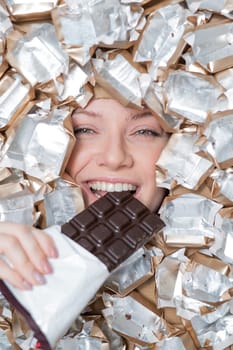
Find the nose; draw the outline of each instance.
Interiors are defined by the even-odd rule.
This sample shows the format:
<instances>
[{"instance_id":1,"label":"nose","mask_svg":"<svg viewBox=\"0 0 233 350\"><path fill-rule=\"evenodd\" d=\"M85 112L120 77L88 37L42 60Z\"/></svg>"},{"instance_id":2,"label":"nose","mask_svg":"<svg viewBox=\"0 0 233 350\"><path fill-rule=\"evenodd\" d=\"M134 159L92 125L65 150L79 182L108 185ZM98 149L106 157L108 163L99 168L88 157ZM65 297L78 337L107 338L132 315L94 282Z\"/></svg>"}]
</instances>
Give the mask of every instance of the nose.
<instances>
[{"instance_id":1,"label":"nose","mask_svg":"<svg viewBox=\"0 0 233 350\"><path fill-rule=\"evenodd\" d=\"M99 152L97 156L97 165L102 166L104 166L111 170L116 170L125 167L131 167L133 164L133 156L129 146L128 146L126 141L123 139L115 135L115 136L110 137L101 145L101 149L99 149Z\"/></svg>"}]
</instances>

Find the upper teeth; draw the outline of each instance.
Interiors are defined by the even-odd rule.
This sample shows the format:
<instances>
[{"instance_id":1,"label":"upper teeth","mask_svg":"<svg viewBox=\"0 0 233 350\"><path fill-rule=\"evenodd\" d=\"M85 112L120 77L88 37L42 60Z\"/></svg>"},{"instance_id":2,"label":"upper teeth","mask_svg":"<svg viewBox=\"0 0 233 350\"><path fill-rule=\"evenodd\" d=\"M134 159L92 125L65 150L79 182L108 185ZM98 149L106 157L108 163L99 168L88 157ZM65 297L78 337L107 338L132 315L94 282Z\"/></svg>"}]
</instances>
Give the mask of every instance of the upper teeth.
<instances>
[{"instance_id":1,"label":"upper teeth","mask_svg":"<svg viewBox=\"0 0 233 350\"><path fill-rule=\"evenodd\" d=\"M109 192L113 192L130 191L135 191L137 187L131 184L123 183L117 183L101 182L97 181L99 182L90 183L90 187L94 190L97 190Z\"/></svg>"}]
</instances>

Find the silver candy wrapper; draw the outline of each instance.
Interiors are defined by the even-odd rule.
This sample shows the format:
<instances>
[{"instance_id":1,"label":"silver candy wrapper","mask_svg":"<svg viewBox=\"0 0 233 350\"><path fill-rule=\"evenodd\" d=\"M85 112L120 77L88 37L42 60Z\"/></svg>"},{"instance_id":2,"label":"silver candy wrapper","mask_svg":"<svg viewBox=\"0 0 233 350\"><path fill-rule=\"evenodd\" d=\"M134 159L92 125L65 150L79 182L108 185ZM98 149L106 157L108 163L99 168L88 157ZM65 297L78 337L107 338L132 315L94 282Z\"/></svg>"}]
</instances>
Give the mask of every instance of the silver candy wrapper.
<instances>
[{"instance_id":1,"label":"silver candy wrapper","mask_svg":"<svg viewBox=\"0 0 233 350\"><path fill-rule=\"evenodd\" d=\"M24 171L29 175L41 179L45 182L51 181L57 178L60 174L63 165L64 159L69 147L70 141L70 136L64 126L64 121L70 114L69 109L54 109L53 111L49 112L39 106L34 105L34 109L31 109L27 115L12 126L13 129L11 135L8 139L3 148L0 164L3 167L15 167Z\"/></svg>"},{"instance_id":2,"label":"silver candy wrapper","mask_svg":"<svg viewBox=\"0 0 233 350\"><path fill-rule=\"evenodd\" d=\"M197 31L186 34L184 38L188 44L192 47L192 53L186 54L193 63L197 63L207 70L212 73L220 71L230 67L232 59L233 53L233 48L232 44L233 40L232 35L233 23L224 23L204 28L198 29ZM214 36L215 40L211 41L210 38L213 38Z\"/></svg>"},{"instance_id":3,"label":"silver candy wrapper","mask_svg":"<svg viewBox=\"0 0 233 350\"><path fill-rule=\"evenodd\" d=\"M162 338L166 331L166 325L163 319L134 299L130 296L128 296L121 298L115 296L111 297L109 294L104 294L103 298L106 305L110 303L111 306L103 310L103 314L107 322L113 330L117 331L127 336L132 337L140 342L147 343L156 343Z\"/></svg>"},{"instance_id":4,"label":"silver candy wrapper","mask_svg":"<svg viewBox=\"0 0 233 350\"><path fill-rule=\"evenodd\" d=\"M82 0L46 1L0 0L0 103L1 129L0 142L1 152L0 177L1 218L36 224L46 228L46 223L61 222L81 207L79 189L58 179L64 175L65 165L72 147L72 132L66 124L69 110L65 105L84 107L96 93L92 87L99 86L126 105L142 109L145 103L166 130L173 133L157 164L156 184L171 190L171 197L165 200L160 214L167 223L164 232L155 237L149 248L144 250L116 270L103 288L111 289L111 296L102 293L102 288L95 299L84 309L83 327L74 326L58 344L58 350L94 348L100 350L198 349L221 350L233 344L232 327L233 238L232 217L232 171L233 161L232 141L233 79L232 0L173 0L169 1L139 0ZM6 333L23 350L28 350L37 346L32 332L20 330L11 320L12 314L0 303L9 326ZM71 315L73 305L57 314L56 320ZM54 321L48 323L52 334L58 330ZM42 103L29 110L35 96ZM68 197L71 192L73 201L67 210ZM93 277L82 296L92 288ZM22 174L12 173L13 167ZM45 297L38 302L45 304ZM228 206L221 209L221 203ZM6 322L0 328L5 330ZM1 345L5 346L5 336Z\"/></svg>"},{"instance_id":5,"label":"silver candy wrapper","mask_svg":"<svg viewBox=\"0 0 233 350\"><path fill-rule=\"evenodd\" d=\"M212 320L209 314L202 316L197 316L193 318L191 322L194 329L197 335L197 337L201 346L205 347L206 345L210 346L215 350L222 350L233 344L232 343L233 341L233 307L232 301L217 307L217 312L215 312L215 316Z\"/></svg>"},{"instance_id":6,"label":"silver candy wrapper","mask_svg":"<svg viewBox=\"0 0 233 350\"><path fill-rule=\"evenodd\" d=\"M231 201L233 201L233 169L231 168L229 168L225 170L216 169L211 175L211 177L214 181L214 183L218 185L219 192Z\"/></svg>"},{"instance_id":7,"label":"silver candy wrapper","mask_svg":"<svg viewBox=\"0 0 233 350\"><path fill-rule=\"evenodd\" d=\"M233 127L233 115L231 111L226 113L222 113L221 117L217 115L213 119L207 126L203 133L205 136L206 140L203 140L203 144L200 146L200 150L204 151L205 153L210 155L217 163L220 167L224 168L233 165L233 149L232 145Z\"/></svg>"},{"instance_id":8,"label":"silver candy wrapper","mask_svg":"<svg viewBox=\"0 0 233 350\"><path fill-rule=\"evenodd\" d=\"M129 291L133 289L138 285L142 283L142 280L146 280L148 278L152 276L153 272L152 261L151 263L152 257L157 256L161 261L163 254L161 250L155 247L153 250L149 250L142 248L137 251L129 258L116 269L110 276L105 283L105 287L109 288L114 291L120 294L124 294L129 293Z\"/></svg>"},{"instance_id":9,"label":"silver candy wrapper","mask_svg":"<svg viewBox=\"0 0 233 350\"><path fill-rule=\"evenodd\" d=\"M159 119L161 123L161 124L167 132L173 132L180 129L180 126L183 120L173 115L169 114L164 111L163 105L162 88L159 84L154 82L155 81L151 81L150 85L147 84L147 86L146 90L144 94L144 100L147 105L156 115Z\"/></svg>"},{"instance_id":10,"label":"silver candy wrapper","mask_svg":"<svg viewBox=\"0 0 233 350\"><path fill-rule=\"evenodd\" d=\"M157 163L156 162L157 170L157 184L162 187L171 188L172 184L174 187L174 181L179 184L185 187L190 189L194 189L198 187L204 180L212 169L213 165L210 161L196 154L195 153L197 149L195 143L197 140L197 136L188 133L184 134L177 134L172 135L169 140L167 146L162 153ZM173 185L171 182L173 179Z\"/></svg>"},{"instance_id":11,"label":"silver candy wrapper","mask_svg":"<svg viewBox=\"0 0 233 350\"><path fill-rule=\"evenodd\" d=\"M224 97L222 88L216 84L215 80L202 76L192 73L180 70L177 70L169 75L164 85L165 95L168 102L166 107L168 112L174 113L182 118L186 118L193 123L197 124L205 122L209 112L211 111L215 113L219 111L227 109L228 101L226 97Z\"/></svg>"},{"instance_id":12,"label":"silver candy wrapper","mask_svg":"<svg viewBox=\"0 0 233 350\"><path fill-rule=\"evenodd\" d=\"M136 30L137 25L142 15L143 11L141 7L135 7L131 9L130 5L114 0L86 1L79 1L66 1L66 5L57 6L52 13L53 20L57 29L59 39L65 46L71 57L82 65L86 64L91 58L91 49L96 45L105 45L110 46L116 43L121 47L127 46L132 41L136 40L139 35Z\"/></svg>"},{"instance_id":13,"label":"silver candy wrapper","mask_svg":"<svg viewBox=\"0 0 233 350\"><path fill-rule=\"evenodd\" d=\"M179 337L170 337L172 338L165 339L160 342L156 345L156 350L165 350L169 349L176 350L188 350L188 349L184 344L181 338Z\"/></svg>"},{"instance_id":14,"label":"silver candy wrapper","mask_svg":"<svg viewBox=\"0 0 233 350\"><path fill-rule=\"evenodd\" d=\"M31 84L33 86L39 83L46 83L52 79L56 85L56 80L59 76L68 72L68 56L66 52L62 50L61 45L58 41L56 36L54 27L49 22L38 26L31 32L12 43L10 48L8 48L7 57L8 62L22 74Z\"/></svg>"},{"instance_id":15,"label":"silver candy wrapper","mask_svg":"<svg viewBox=\"0 0 233 350\"><path fill-rule=\"evenodd\" d=\"M216 80L223 86L224 90L224 96L226 96L228 101L226 110L230 110L233 109L233 101L232 103L233 97L232 99L233 93L232 78L233 72L232 68L230 68L215 74L215 76Z\"/></svg>"},{"instance_id":16,"label":"silver candy wrapper","mask_svg":"<svg viewBox=\"0 0 233 350\"><path fill-rule=\"evenodd\" d=\"M222 205L210 200L205 197L199 195L188 193L165 203L160 210L160 215L166 226L163 231L164 240L168 245L180 247L184 246L201 247L210 245L214 241L216 233L218 235L218 230L215 226L215 219L218 212L222 207Z\"/></svg>"},{"instance_id":17,"label":"silver candy wrapper","mask_svg":"<svg viewBox=\"0 0 233 350\"><path fill-rule=\"evenodd\" d=\"M29 92L30 92L30 88L29 84L23 84L22 77L18 74L14 73L11 75L7 74L3 76L3 77L0 81L0 106L1 104L0 113L0 129L5 128L8 123L12 121L12 120L22 109L30 99ZM12 96L14 97L13 102L12 101Z\"/></svg>"},{"instance_id":18,"label":"silver candy wrapper","mask_svg":"<svg viewBox=\"0 0 233 350\"><path fill-rule=\"evenodd\" d=\"M195 12L198 10L209 10L207 11L218 13L222 15L232 19L232 17L233 5L231 0L186 0L188 6L191 11Z\"/></svg>"},{"instance_id":19,"label":"silver candy wrapper","mask_svg":"<svg viewBox=\"0 0 233 350\"><path fill-rule=\"evenodd\" d=\"M0 331L0 338L1 350L12 350L12 347L7 336L6 332L4 332L1 328Z\"/></svg>"},{"instance_id":20,"label":"silver candy wrapper","mask_svg":"<svg viewBox=\"0 0 233 350\"><path fill-rule=\"evenodd\" d=\"M217 225L219 226L219 230L220 230L219 234L215 236L215 241L211 247L210 246L210 251L216 256L220 259L227 263L233 264L233 258L232 254L233 244L233 218L221 217L221 215L218 219Z\"/></svg>"},{"instance_id":21,"label":"silver candy wrapper","mask_svg":"<svg viewBox=\"0 0 233 350\"><path fill-rule=\"evenodd\" d=\"M140 87L139 78L141 74L137 69L133 67L127 59L121 54L117 54L114 58L110 59L108 57L102 58L92 59L93 66L96 73L96 81L101 85L103 85L110 89L116 94L120 96L123 101L129 101L137 106L141 106L142 100L142 96Z\"/></svg>"},{"instance_id":22,"label":"silver candy wrapper","mask_svg":"<svg viewBox=\"0 0 233 350\"><path fill-rule=\"evenodd\" d=\"M188 262L189 260L184 254L184 249L180 249L180 250L169 256L164 258L162 262L157 267L155 277L156 286L158 295L158 299L157 304L159 308L168 307L176 307L175 300L176 294L180 292L176 287L179 269L182 262Z\"/></svg>"},{"instance_id":23,"label":"silver candy wrapper","mask_svg":"<svg viewBox=\"0 0 233 350\"><path fill-rule=\"evenodd\" d=\"M23 20L29 16L30 16L31 19L34 18L36 19L42 17L48 17L49 12L51 11L58 2L57 0L52 0L48 1L44 0L36 0L38 1L28 0L24 1L20 0L5 0L5 2L9 11L15 19L21 19Z\"/></svg>"},{"instance_id":24,"label":"silver candy wrapper","mask_svg":"<svg viewBox=\"0 0 233 350\"><path fill-rule=\"evenodd\" d=\"M84 209L84 204L80 188L78 187L71 186L63 180L58 179L54 190L44 195L44 201L46 221L46 225L49 226L56 225L60 225L68 221L78 213Z\"/></svg>"},{"instance_id":25,"label":"silver candy wrapper","mask_svg":"<svg viewBox=\"0 0 233 350\"><path fill-rule=\"evenodd\" d=\"M64 84L64 89L62 90L60 95L56 96L57 100L58 98L58 103L65 102L67 102L66 103L75 101L76 102L78 106L80 106L84 108L89 101L93 96L93 94L89 91L85 92L85 86L90 80L90 78L82 68L74 62L71 62L69 66L69 71L66 77Z\"/></svg>"},{"instance_id":26,"label":"silver candy wrapper","mask_svg":"<svg viewBox=\"0 0 233 350\"><path fill-rule=\"evenodd\" d=\"M203 265L199 264L195 264L190 272L188 266L183 274L182 279L182 287L184 291L184 294L191 298L209 303L212 303L224 300L224 295L227 291L233 287L233 281L226 276L222 273Z\"/></svg>"},{"instance_id":27,"label":"silver candy wrapper","mask_svg":"<svg viewBox=\"0 0 233 350\"><path fill-rule=\"evenodd\" d=\"M34 209L34 195L27 190L22 190L22 191L9 195L4 198L0 197L0 221L12 221L18 223L22 223L30 225L34 224L36 220L36 215Z\"/></svg>"},{"instance_id":28,"label":"silver candy wrapper","mask_svg":"<svg viewBox=\"0 0 233 350\"><path fill-rule=\"evenodd\" d=\"M157 70L160 68L166 68L168 63L174 63L179 56L179 50L182 51L184 44L182 40L184 33L189 26L187 19L190 12L178 4L173 4L161 8L151 15L143 33L140 39L139 44L134 55L134 60L137 62L151 62L150 68L149 70L152 77L156 79L158 74Z\"/></svg>"}]
</instances>

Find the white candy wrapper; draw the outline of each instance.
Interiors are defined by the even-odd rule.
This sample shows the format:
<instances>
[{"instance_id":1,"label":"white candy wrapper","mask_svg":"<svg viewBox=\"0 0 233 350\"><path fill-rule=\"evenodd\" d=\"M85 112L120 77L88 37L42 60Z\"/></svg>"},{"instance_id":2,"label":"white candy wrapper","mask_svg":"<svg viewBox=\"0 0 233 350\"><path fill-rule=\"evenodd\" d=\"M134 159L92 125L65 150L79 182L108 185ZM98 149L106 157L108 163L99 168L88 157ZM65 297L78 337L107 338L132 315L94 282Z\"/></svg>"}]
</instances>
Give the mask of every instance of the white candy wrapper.
<instances>
[{"instance_id":1,"label":"white candy wrapper","mask_svg":"<svg viewBox=\"0 0 233 350\"><path fill-rule=\"evenodd\" d=\"M53 274L46 275L46 282L44 285L36 286L31 290L23 291L16 288L6 282L0 282L1 291L6 297L24 316L35 333L35 337L40 341L43 350L51 350L56 344L60 337L64 335L75 319L81 312L88 303L105 280L109 274L106 266L97 258L92 254L66 236L61 233L60 226L52 226L45 231L55 240L59 258L49 260L53 269Z\"/></svg>"}]
</instances>

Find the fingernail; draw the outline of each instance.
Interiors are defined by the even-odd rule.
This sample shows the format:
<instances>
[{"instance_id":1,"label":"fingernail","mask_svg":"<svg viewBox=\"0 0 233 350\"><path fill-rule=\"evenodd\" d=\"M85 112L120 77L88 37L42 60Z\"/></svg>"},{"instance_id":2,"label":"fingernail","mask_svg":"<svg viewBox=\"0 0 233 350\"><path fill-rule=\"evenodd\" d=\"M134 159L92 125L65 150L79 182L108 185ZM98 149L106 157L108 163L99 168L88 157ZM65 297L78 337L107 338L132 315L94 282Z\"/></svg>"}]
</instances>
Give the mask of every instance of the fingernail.
<instances>
[{"instance_id":1,"label":"fingernail","mask_svg":"<svg viewBox=\"0 0 233 350\"><path fill-rule=\"evenodd\" d=\"M41 265L42 265L43 272L46 273L51 273L52 272L52 268L48 261L43 261Z\"/></svg>"},{"instance_id":2,"label":"fingernail","mask_svg":"<svg viewBox=\"0 0 233 350\"><path fill-rule=\"evenodd\" d=\"M32 289L32 285L28 282L25 280L24 281L23 279L22 284L23 289L27 290L31 290Z\"/></svg>"},{"instance_id":3,"label":"fingernail","mask_svg":"<svg viewBox=\"0 0 233 350\"><path fill-rule=\"evenodd\" d=\"M46 281L43 275L42 276L39 272L35 271L33 273L33 277L35 281L39 284L45 284Z\"/></svg>"},{"instance_id":4,"label":"fingernail","mask_svg":"<svg viewBox=\"0 0 233 350\"><path fill-rule=\"evenodd\" d=\"M58 252L56 248L54 247L50 249L50 254L48 255L52 258L57 258L58 256Z\"/></svg>"}]
</instances>

